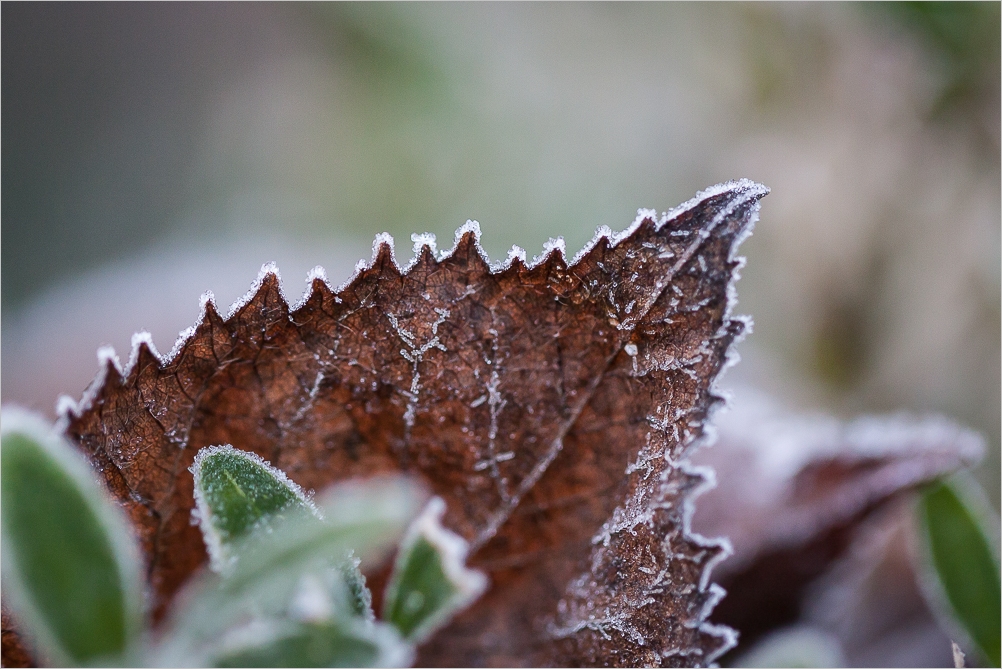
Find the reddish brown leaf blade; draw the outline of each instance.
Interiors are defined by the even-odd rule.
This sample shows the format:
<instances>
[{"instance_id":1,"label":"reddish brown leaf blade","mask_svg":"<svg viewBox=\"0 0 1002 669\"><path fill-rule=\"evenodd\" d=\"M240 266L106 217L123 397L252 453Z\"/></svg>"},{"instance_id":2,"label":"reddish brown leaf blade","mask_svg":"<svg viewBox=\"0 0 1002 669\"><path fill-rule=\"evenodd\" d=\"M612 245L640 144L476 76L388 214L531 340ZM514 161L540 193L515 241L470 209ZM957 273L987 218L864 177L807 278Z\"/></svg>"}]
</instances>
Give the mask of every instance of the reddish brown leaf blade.
<instances>
[{"instance_id":1,"label":"reddish brown leaf blade","mask_svg":"<svg viewBox=\"0 0 1002 669\"><path fill-rule=\"evenodd\" d=\"M734 408L718 420L719 442L699 454L696 461L715 467L720 485L702 499L692 523L698 531L730 536L736 554L716 573L716 577L729 594L712 617L741 631L743 647L765 632L797 619L807 587L843 556L866 520L911 489L979 461L984 445L981 437L942 418L900 415L863 417L844 424L828 416L795 414L782 410L767 398L749 389L739 390Z\"/></svg>"},{"instance_id":2,"label":"reddish brown leaf blade","mask_svg":"<svg viewBox=\"0 0 1002 669\"><path fill-rule=\"evenodd\" d=\"M683 521L685 506L701 477L677 466L700 436L715 398L710 389L743 322L729 318L731 284L739 262L732 253L754 221L765 188L744 180L713 188L662 219L642 216L625 234L601 236L569 266L556 247L529 266L517 259L495 270L485 262L472 226L460 230L454 250L437 260L426 246L403 272L397 267L388 238L377 238L373 260L336 293L318 278L302 304L291 310L274 272L265 271L249 298L223 320L207 300L203 319L167 360L140 341L124 373L111 364L67 418L67 432L98 463L114 492L130 509L147 553L157 615L205 557L198 530L191 526L191 460L201 447L225 443L263 455L302 486L319 489L334 481L395 470L418 474L448 503L447 525L473 543L473 564L491 572L495 587L428 647L421 660L435 664L641 663L698 664L709 662L727 641L702 623L715 595L705 587L707 570L720 548L689 537ZM583 596L602 602L622 624L576 628Z\"/></svg>"}]
</instances>

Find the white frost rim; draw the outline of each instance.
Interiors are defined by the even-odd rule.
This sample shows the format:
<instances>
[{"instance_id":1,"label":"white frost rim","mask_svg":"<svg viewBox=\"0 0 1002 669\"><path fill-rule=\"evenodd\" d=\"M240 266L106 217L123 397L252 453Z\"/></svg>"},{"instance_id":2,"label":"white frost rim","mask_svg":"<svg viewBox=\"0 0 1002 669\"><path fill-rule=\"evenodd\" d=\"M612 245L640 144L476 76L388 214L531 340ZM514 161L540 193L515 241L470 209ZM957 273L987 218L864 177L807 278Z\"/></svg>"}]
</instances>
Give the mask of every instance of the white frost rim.
<instances>
[{"instance_id":1,"label":"white frost rim","mask_svg":"<svg viewBox=\"0 0 1002 669\"><path fill-rule=\"evenodd\" d=\"M413 234L414 255L405 267L401 268L395 257L395 245L393 237L387 233L378 233L374 239L370 261L359 260L352 275L336 288L331 286L323 266L316 266L307 273L307 289L298 300L292 301L286 296L279 270L275 262L265 263L246 293L229 306L225 317L227 321L250 302L268 276L273 275L277 281L279 293L291 311L297 310L312 297L314 282L319 279L336 297L357 279L360 274L373 266L384 243L389 247L391 262L405 276L416 265L425 246L439 262L453 257L463 236L467 233L473 233L475 250L489 267L492 275L510 269L515 260L525 263L526 251L514 245L504 261L492 265L480 242L481 233L478 221L470 220L455 231L453 247L448 251L436 252L435 236L429 233ZM125 379L130 374L138 358L140 347L145 344L162 366L170 364L204 321L208 303L216 307L213 292L207 291L200 297L200 313L194 325L180 332L169 353L162 355L153 343L150 333L141 331L133 335L128 363L123 367L113 347L100 347L97 352L99 370L78 401L67 395L61 395L56 401L57 429L64 431L71 417L77 417L90 408L105 382L110 364ZM565 243L562 237L549 240L526 267L531 269L546 261L556 251L568 267L573 267L605 237L613 248L631 234L647 219L654 221L658 229L677 216L695 207L707 199L729 192L742 193L751 197L768 193L768 188L748 179L740 179L721 183L698 192L695 197L658 216L654 209L640 209L634 222L623 231L615 233L607 226L600 226L591 240L567 264ZM745 234L735 242L735 247L750 233L757 216L755 212ZM728 294L728 314L734 297L730 288Z\"/></svg>"}]
</instances>

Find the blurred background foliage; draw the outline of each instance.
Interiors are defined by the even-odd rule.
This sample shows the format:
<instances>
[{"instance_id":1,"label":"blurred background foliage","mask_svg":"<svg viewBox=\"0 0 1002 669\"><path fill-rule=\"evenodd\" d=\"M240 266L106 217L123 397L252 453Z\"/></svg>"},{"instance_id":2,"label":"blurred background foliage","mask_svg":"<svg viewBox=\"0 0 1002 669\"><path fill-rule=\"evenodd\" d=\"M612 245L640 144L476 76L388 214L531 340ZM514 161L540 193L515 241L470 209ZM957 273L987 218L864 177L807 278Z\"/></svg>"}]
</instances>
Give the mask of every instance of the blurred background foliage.
<instances>
[{"instance_id":1,"label":"blurred background foliage","mask_svg":"<svg viewBox=\"0 0 1002 669\"><path fill-rule=\"evenodd\" d=\"M265 261L278 259L290 298L302 293L306 269L322 263L335 283L346 279L377 231L395 234L399 260L409 259L409 233L434 231L445 249L467 218L481 221L487 253L499 260L513 243L536 255L547 238L563 235L573 255L601 225L624 229L640 206L667 210L712 183L747 176L771 187L756 234L742 247L749 260L739 287L741 312L755 315L756 331L740 348L746 362L733 371L798 405L844 414L900 409L943 412L987 434L991 452L978 474L998 509L1000 408L1000 7L998 3L789 4L92 4L4 3L2 10L3 397L50 413L59 393L78 396L95 372L94 349L111 343L125 356L133 330L149 328L163 351L197 315L197 294L213 288L222 309L242 293Z\"/></svg>"}]
</instances>

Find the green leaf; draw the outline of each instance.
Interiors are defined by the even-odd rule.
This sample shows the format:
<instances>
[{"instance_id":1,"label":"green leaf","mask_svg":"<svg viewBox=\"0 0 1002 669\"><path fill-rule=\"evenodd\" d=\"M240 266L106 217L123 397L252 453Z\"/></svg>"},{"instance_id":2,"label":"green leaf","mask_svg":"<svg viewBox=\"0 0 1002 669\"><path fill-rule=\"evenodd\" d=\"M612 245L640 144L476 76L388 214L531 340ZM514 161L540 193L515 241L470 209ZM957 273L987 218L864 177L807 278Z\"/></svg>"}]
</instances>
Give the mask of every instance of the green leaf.
<instances>
[{"instance_id":1,"label":"green leaf","mask_svg":"<svg viewBox=\"0 0 1002 669\"><path fill-rule=\"evenodd\" d=\"M386 592L383 618L394 625L405 638L416 642L426 639L437 629L445 624L454 614L468 605L483 593L488 584L485 574L464 567L468 546L462 538L444 528L441 523L445 508L444 500L436 497L429 502L425 510L410 527L402 543Z\"/></svg>"},{"instance_id":2,"label":"green leaf","mask_svg":"<svg viewBox=\"0 0 1002 669\"><path fill-rule=\"evenodd\" d=\"M354 552L350 551L348 555L337 564L337 569L346 588L345 595L349 609L355 614L371 621L375 618L372 606L372 595L366 584L366 580L360 569L361 561L354 556Z\"/></svg>"},{"instance_id":3,"label":"green leaf","mask_svg":"<svg viewBox=\"0 0 1002 669\"><path fill-rule=\"evenodd\" d=\"M2 445L0 449L0 489L2 493L2 562L5 603L9 601L23 627L38 643L40 654L54 664L79 664L98 661L113 662L123 654L142 628L142 605L140 573L141 560L125 519L104 493L87 461L37 416L5 408L2 419Z\"/></svg>"},{"instance_id":4,"label":"green leaf","mask_svg":"<svg viewBox=\"0 0 1002 669\"><path fill-rule=\"evenodd\" d=\"M218 667L363 667L408 666L413 658L413 647L403 642L390 626L378 623L359 624L343 620L300 622L285 620L259 620L243 629L238 630L223 642L223 647L213 659L212 664Z\"/></svg>"},{"instance_id":5,"label":"green leaf","mask_svg":"<svg viewBox=\"0 0 1002 669\"><path fill-rule=\"evenodd\" d=\"M221 634L263 618L297 617L295 602L301 591L304 578L336 579L336 583L325 583L334 600L329 617L349 619L362 624L366 618L356 616L357 607L349 600L352 587L339 568L353 552L358 559L374 564L387 555L404 531L424 496L423 491L409 479L394 477L364 482L351 482L335 486L318 500L323 521L309 513L290 514L284 522L272 524L269 532L253 532L234 543L233 550L241 556L226 578L207 573L190 585L178 600L185 603L172 617L171 630L158 652L157 663L166 664L188 661L183 658L202 657L217 644ZM342 606L336 602L336 588L347 590L348 603ZM358 569L351 556L351 569Z\"/></svg>"},{"instance_id":6,"label":"green leaf","mask_svg":"<svg viewBox=\"0 0 1002 669\"><path fill-rule=\"evenodd\" d=\"M320 522L321 513L303 493L302 489L281 471L254 454L225 445L203 449L197 454L192 467L197 514L214 571L229 574L241 553L246 552L253 543L245 541L252 532L268 532L289 516L310 513ZM332 565L343 578L340 599L348 610L368 619L374 618L371 606L371 594L359 569L360 561L349 551L341 556L330 556Z\"/></svg>"},{"instance_id":7,"label":"green leaf","mask_svg":"<svg viewBox=\"0 0 1002 669\"><path fill-rule=\"evenodd\" d=\"M1000 665L1000 630L1002 626L1002 593L997 549L989 527L998 527L998 520L989 526L988 518L992 515L986 504L979 504L969 487L977 484L951 482L938 484L926 491L919 503L919 514L926 555L931 563L936 599L945 600L947 607L988 661L994 666Z\"/></svg>"},{"instance_id":8,"label":"green leaf","mask_svg":"<svg viewBox=\"0 0 1002 669\"><path fill-rule=\"evenodd\" d=\"M289 514L308 510L317 515L317 510L298 486L283 473L255 454L224 445L202 449L196 456L191 470L194 476L194 493L196 504L196 514L210 558L210 564L215 571L222 572L231 568L237 556L233 551L233 544L255 530Z\"/></svg>"},{"instance_id":9,"label":"green leaf","mask_svg":"<svg viewBox=\"0 0 1002 669\"><path fill-rule=\"evenodd\" d=\"M384 553L389 549L394 538L401 535L422 496L419 488L409 480L397 476L366 482L351 482L336 486L326 493L319 507L324 520L321 524L308 514L294 515L268 533L252 534L239 544L240 561L230 578L224 581L222 588L229 592L237 592L251 587L265 576L286 573L298 575L309 565L325 564L333 556L345 555L353 550L363 562L370 555Z\"/></svg>"}]
</instances>

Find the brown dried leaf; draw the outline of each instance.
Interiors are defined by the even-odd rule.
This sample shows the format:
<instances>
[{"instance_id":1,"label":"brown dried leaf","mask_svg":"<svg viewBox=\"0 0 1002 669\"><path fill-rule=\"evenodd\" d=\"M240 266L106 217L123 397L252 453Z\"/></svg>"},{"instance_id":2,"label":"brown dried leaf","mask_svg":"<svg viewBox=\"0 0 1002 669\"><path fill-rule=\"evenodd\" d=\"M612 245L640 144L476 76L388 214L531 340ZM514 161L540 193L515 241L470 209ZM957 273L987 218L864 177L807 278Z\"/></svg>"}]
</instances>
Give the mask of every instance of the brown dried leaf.
<instances>
[{"instance_id":1,"label":"brown dried leaf","mask_svg":"<svg viewBox=\"0 0 1002 669\"><path fill-rule=\"evenodd\" d=\"M455 249L437 258L432 244L418 236L413 263L399 270L389 237L377 237L372 261L336 292L315 272L308 295L291 308L273 270L265 269L249 296L224 319L209 297L200 323L164 358L140 335L125 371L105 352L103 370L78 406L65 406L66 433L87 453L132 518L147 556L154 611L159 618L179 588L206 559L199 530L191 525L192 479L187 469L199 448L224 442L262 455L308 489L349 478L399 470L417 475L449 504L445 524L471 542L473 565L490 573L492 589L423 648L418 662L435 665L540 665L544 664L705 665L731 645L733 633L704 622L721 592L708 584L709 568L725 554L723 544L689 535L685 518L694 491L705 485L704 475L684 463L718 399L711 388L745 322L730 317L732 283L740 263L733 250L753 225L765 187L742 180L715 187L661 218L648 211L620 236L606 230L569 265L555 243L532 265L514 252L504 266L491 269L479 247L476 224L459 229Z\"/></svg>"},{"instance_id":2,"label":"brown dried leaf","mask_svg":"<svg viewBox=\"0 0 1002 669\"><path fill-rule=\"evenodd\" d=\"M731 409L714 422L719 437L713 447L701 450L694 461L715 469L719 485L702 498L691 523L698 532L728 536L735 552L713 575L729 594L711 617L741 631L742 649L762 634L798 619L812 583L848 553L873 515L887 508L908 491L957 470L978 463L984 450L982 437L941 417L900 414L860 417L845 423L826 415L792 413L753 388L739 388Z\"/></svg>"}]
</instances>

